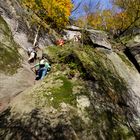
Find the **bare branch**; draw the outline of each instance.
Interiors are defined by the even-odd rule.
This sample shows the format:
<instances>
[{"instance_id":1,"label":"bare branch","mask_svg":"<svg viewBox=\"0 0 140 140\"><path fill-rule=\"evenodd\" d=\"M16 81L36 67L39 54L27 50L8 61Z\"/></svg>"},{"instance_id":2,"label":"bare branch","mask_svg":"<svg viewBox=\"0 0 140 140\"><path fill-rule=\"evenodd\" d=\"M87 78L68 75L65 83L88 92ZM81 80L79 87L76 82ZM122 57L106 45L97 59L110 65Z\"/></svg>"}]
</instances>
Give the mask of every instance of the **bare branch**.
<instances>
[{"instance_id":1,"label":"bare branch","mask_svg":"<svg viewBox=\"0 0 140 140\"><path fill-rule=\"evenodd\" d=\"M80 6L82 4L83 0L80 1L82 2L79 2L75 8L71 11L71 13L75 12ZM72 0L72 3L74 3L74 0Z\"/></svg>"}]
</instances>

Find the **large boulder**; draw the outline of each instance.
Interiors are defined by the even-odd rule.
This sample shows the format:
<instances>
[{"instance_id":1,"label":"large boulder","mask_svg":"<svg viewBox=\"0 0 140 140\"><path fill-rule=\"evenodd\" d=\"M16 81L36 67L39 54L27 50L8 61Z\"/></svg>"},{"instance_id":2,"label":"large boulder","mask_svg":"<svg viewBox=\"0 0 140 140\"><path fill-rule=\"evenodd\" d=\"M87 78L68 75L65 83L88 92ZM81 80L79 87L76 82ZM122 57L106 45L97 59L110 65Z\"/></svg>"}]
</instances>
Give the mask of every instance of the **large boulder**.
<instances>
[{"instance_id":1,"label":"large boulder","mask_svg":"<svg viewBox=\"0 0 140 140\"><path fill-rule=\"evenodd\" d=\"M69 37L69 39L73 39L74 38L74 34L75 35L83 36L84 37L80 39L82 40L83 39L85 44L86 41L89 45L89 43L93 45L94 47L103 48L108 50L112 50L111 42L110 44L108 37L109 39L109 37L106 32L101 31L92 29L85 29L75 26L67 26L65 31Z\"/></svg>"},{"instance_id":2,"label":"large boulder","mask_svg":"<svg viewBox=\"0 0 140 140\"><path fill-rule=\"evenodd\" d=\"M81 31L82 29L76 26L67 26L64 31L64 39L68 40L71 41L69 40L74 40L75 36L80 36L80 38L82 34Z\"/></svg>"},{"instance_id":3,"label":"large boulder","mask_svg":"<svg viewBox=\"0 0 140 140\"><path fill-rule=\"evenodd\" d=\"M97 47L101 47L109 50L112 50L111 44L108 39L108 36L105 32L91 29L87 29L86 31L90 38L92 42L96 47L97 44Z\"/></svg>"}]
</instances>

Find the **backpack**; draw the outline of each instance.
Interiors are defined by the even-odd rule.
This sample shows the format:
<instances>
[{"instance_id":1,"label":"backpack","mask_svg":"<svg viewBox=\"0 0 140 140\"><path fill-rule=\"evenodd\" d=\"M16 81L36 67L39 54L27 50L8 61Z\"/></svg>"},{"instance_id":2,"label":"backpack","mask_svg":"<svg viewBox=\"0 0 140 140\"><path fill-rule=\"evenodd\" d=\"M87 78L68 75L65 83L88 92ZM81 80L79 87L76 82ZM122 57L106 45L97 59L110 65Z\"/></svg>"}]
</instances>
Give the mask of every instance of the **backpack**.
<instances>
[{"instance_id":1,"label":"backpack","mask_svg":"<svg viewBox=\"0 0 140 140\"><path fill-rule=\"evenodd\" d=\"M34 51L35 54L34 59L37 59L37 53L38 52Z\"/></svg>"}]
</instances>

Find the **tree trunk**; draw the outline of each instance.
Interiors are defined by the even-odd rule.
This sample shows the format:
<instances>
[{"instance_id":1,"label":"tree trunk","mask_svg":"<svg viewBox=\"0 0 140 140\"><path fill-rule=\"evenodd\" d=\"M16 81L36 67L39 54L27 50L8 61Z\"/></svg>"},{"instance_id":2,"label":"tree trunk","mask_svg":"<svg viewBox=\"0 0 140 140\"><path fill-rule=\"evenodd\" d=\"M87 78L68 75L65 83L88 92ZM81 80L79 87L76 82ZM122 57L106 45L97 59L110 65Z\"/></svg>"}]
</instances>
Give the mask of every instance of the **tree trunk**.
<instances>
[{"instance_id":1,"label":"tree trunk","mask_svg":"<svg viewBox=\"0 0 140 140\"><path fill-rule=\"evenodd\" d=\"M37 31L37 32L34 39L33 47L35 47L37 41L40 28L40 26L39 24Z\"/></svg>"}]
</instances>

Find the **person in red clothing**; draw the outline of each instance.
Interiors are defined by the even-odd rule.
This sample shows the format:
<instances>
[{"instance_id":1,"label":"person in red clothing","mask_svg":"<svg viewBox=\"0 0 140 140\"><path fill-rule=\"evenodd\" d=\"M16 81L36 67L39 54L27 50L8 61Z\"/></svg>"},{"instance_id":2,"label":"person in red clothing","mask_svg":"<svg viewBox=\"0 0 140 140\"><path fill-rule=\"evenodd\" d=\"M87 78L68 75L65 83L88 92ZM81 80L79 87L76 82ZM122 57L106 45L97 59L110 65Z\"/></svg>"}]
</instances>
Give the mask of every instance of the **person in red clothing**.
<instances>
[{"instance_id":1,"label":"person in red clothing","mask_svg":"<svg viewBox=\"0 0 140 140\"><path fill-rule=\"evenodd\" d=\"M56 41L56 44L60 46L64 45L64 40L62 39L60 39Z\"/></svg>"}]
</instances>

